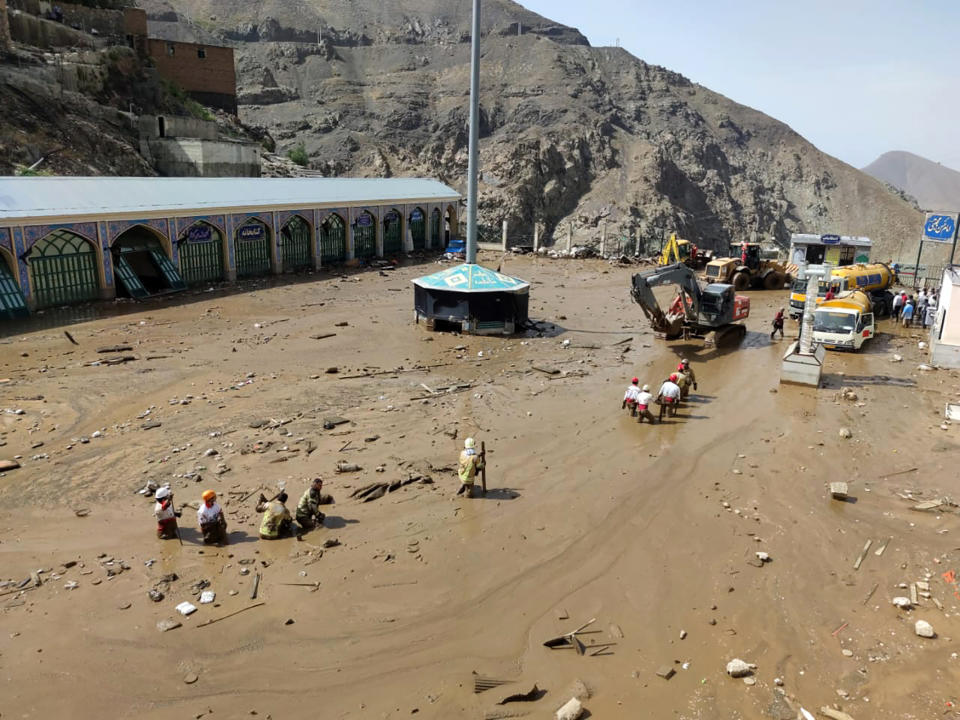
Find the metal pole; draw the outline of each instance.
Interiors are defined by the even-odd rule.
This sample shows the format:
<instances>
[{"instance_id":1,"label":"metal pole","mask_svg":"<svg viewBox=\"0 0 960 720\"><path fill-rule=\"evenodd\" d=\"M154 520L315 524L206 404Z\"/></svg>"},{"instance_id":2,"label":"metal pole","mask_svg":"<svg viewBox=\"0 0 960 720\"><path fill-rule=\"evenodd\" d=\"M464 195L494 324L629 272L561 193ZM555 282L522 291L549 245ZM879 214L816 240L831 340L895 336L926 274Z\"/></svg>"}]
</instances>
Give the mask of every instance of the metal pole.
<instances>
[{"instance_id":1,"label":"metal pole","mask_svg":"<svg viewBox=\"0 0 960 720\"><path fill-rule=\"evenodd\" d=\"M953 241L950 258L950 265L954 265L954 257L957 244L958 236L960 233L960 222L955 223L955 228ZM958 214L958 218L960 218L960 214Z\"/></svg>"},{"instance_id":2,"label":"metal pole","mask_svg":"<svg viewBox=\"0 0 960 720\"><path fill-rule=\"evenodd\" d=\"M921 239L919 244L915 268L913 288L915 290L917 289L920 269L920 262L921 254L923 246L923 240Z\"/></svg>"},{"instance_id":3,"label":"metal pole","mask_svg":"<svg viewBox=\"0 0 960 720\"><path fill-rule=\"evenodd\" d=\"M476 263L477 247L477 213L478 167L479 115L479 82L480 24L481 4L480 0L473 0L473 9L471 39L471 76L469 126L469 151L467 193L467 227L466 262L471 264Z\"/></svg>"}]
</instances>

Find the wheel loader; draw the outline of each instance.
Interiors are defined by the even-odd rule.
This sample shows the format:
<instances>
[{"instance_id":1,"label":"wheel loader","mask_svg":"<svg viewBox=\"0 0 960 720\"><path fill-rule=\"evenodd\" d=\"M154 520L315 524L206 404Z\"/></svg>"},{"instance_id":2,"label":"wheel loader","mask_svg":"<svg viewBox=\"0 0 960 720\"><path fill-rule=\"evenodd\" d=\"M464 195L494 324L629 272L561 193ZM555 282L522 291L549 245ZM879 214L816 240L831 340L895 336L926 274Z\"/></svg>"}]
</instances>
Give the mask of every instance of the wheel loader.
<instances>
[{"instance_id":1,"label":"wheel loader","mask_svg":"<svg viewBox=\"0 0 960 720\"><path fill-rule=\"evenodd\" d=\"M760 288L770 290L782 289L784 285L790 283L792 278L784 265L776 261L761 258L761 245L757 243L743 243L730 246L730 256L715 258L708 262L700 279L707 282L732 284L736 290L740 291L752 288Z\"/></svg>"}]
</instances>

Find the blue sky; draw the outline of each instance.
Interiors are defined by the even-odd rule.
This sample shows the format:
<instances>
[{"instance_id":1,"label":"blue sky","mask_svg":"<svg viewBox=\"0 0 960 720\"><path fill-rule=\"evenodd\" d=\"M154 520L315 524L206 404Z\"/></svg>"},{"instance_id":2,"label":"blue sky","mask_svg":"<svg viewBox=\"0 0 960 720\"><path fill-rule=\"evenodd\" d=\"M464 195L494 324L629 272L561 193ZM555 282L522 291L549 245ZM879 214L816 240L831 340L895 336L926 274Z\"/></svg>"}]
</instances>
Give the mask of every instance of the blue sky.
<instances>
[{"instance_id":1,"label":"blue sky","mask_svg":"<svg viewBox=\"0 0 960 720\"><path fill-rule=\"evenodd\" d=\"M595 46L619 44L641 59L679 72L696 82L783 121L821 149L859 168L889 150L906 150L960 170L960 4L960 0L765 0L520 0L525 7L551 19L580 29Z\"/></svg>"}]
</instances>

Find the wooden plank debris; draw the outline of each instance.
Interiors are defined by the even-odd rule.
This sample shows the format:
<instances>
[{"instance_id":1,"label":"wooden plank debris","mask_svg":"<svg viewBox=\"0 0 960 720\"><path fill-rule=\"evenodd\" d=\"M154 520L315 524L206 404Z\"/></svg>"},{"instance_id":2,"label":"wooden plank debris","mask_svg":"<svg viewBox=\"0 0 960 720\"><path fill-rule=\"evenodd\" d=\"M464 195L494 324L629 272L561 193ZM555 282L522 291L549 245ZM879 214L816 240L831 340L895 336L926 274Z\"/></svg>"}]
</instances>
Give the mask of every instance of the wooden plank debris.
<instances>
[{"instance_id":1,"label":"wooden plank debris","mask_svg":"<svg viewBox=\"0 0 960 720\"><path fill-rule=\"evenodd\" d=\"M868 539L865 544L864 547L856 561L854 565L854 570L859 570L859 569L871 546L873 542L872 539Z\"/></svg>"},{"instance_id":2,"label":"wooden plank debris","mask_svg":"<svg viewBox=\"0 0 960 720\"><path fill-rule=\"evenodd\" d=\"M892 537L888 537L882 544L875 552L875 556L882 556L887 547L892 540Z\"/></svg>"},{"instance_id":3,"label":"wooden plank debris","mask_svg":"<svg viewBox=\"0 0 960 720\"><path fill-rule=\"evenodd\" d=\"M197 625L197 627L204 627L237 615L251 609L265 605L265 602L261 601L235 611L223 616L211 619Z\"/></svg>"}]
</instances>

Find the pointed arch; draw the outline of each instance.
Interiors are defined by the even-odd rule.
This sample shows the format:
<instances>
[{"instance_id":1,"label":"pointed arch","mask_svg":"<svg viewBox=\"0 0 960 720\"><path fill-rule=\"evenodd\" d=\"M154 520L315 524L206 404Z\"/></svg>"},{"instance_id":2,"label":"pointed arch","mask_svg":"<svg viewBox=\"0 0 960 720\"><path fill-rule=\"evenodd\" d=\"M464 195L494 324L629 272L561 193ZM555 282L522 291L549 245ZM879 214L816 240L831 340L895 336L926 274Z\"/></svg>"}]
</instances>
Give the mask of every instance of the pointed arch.
<instances>
[{"instance_id":1,"label":"pointed arch","mask_svg":"<svg viewBox=\"0 0 960 720\"><path fill-rule=\"evenodd\" d=\"M422 207L415 207L410 213L408 217L408 224L413 250L422 250L426 248L427 230L426 222L427 218L425 213Z\"/></svg>"},{"instance_id":2,"label":"pointed arch","mask_svg":"<svg viewBox=\"0 0 960 720\"><path fill-rule=\"evenodd\" d=\"M403 214L395 208L392 208L383 215L383 256L400 254L403 250Z\"/></svg>"},{"instance_id":3,"label":"pointed arch","mask_svg":"<svg viewBox=\"0 0 960 720\"><path fill-rule=\"evenodd\" d=\"M319 230L320 248L320 257L321 265L344 263L347 258L347 244L346 223L341 215L337 213L331 213L321 222Z\"/></svg>"},{"instance_id":4,"label":"pointed arch","mask_svg":"<svg viewBox=\"0 0 960 720\"><path fill-rule=\"evenodd\" d=\"M313 244L311 240L313 234L312 223L299 213L295 213L284 222L280 229L280 260L283 270L287 272L313 267Z\"/></svg>"},{"instance_id":5,"label":"pointed arch","mask_svg":"<svg viewBox=\"0 0 960 720\"><path fill-rule=\"evenodd\" d=\"M37 307L41 308L80 303L97 299L100 293L99 258L95 245L89 240L77 233L65 228L59 228L49 233L35 242L25 256L28 265L30 281Z\"/></svg>"},{"instance_id":6,"label":"pointed arch","mask_svg":"<svg viewBox=\"0 0 960 720\"><path fill-rule=\"evenodd\" d=\"M236 257L237 277L251 277L269 274L272 268L271 255L271 230L269 225L258 217L249 217L241 225L237 226L234 232L234 242Z\"/></svg>"},{"instance_id":7,"label":"pointed arch","mask_svg":"<svg viewBox=\"0 0 960 720\"><path fill-rule=\"evenodd\" d=\"M177 240L180 272L187 285L195 285L224 280L224 268L226 267L225 246L222 233L217 226L202 220L197 220L183 230Z\"/></svg>"},{"instance_id":8,"label":"pointed arch","mask_svg":"<svg viewBox=\"0 0 960 720\"><path fill-rule=\"evenodd\" d=\"M353 225L354 257L361 259L367 259L376 256L376 240L377 222L375 217L371 212L364 210L357 215Z\"/></svg>"}]
</instances>

